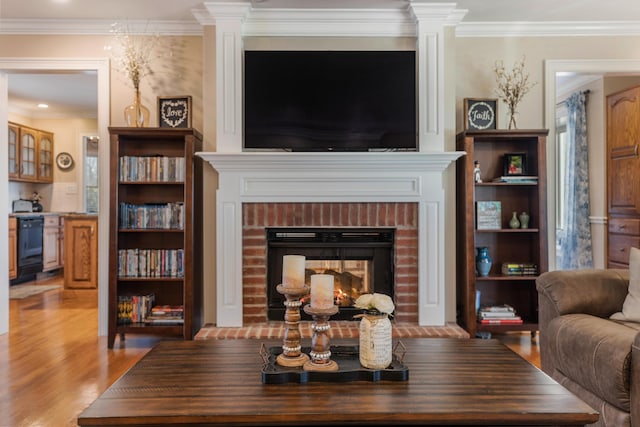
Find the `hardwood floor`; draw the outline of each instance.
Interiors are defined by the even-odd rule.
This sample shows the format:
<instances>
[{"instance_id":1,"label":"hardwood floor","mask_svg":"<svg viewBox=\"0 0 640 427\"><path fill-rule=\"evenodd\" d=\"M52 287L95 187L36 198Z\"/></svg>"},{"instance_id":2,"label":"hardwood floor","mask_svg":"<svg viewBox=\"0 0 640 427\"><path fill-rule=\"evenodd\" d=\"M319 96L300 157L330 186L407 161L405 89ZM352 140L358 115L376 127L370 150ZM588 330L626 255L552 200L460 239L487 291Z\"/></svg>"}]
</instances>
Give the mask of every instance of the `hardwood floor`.
<instances>
[{"instance_id":1,"label":"hardwood floor","mask_svg":"<svg viewBox=\"0 0 640 427\"><path fill-rule=\"evenodd\" d=\"M88 289L66 290L61 288L19 300L10 300L10 332L0 336L0 402L0 425L13 427L52 426L58 427L77 426L76 417L109 386L140 359L160 338L154 337L128 335L123 345L118 339L114 349L107 350L107 337L97 337L97 291ZM528 333L495 336L517 353L539 367L538 339L532 340ZM36 284L62 284L61 278L52 278L31 283Z\"/></svg>"}]
</instances>

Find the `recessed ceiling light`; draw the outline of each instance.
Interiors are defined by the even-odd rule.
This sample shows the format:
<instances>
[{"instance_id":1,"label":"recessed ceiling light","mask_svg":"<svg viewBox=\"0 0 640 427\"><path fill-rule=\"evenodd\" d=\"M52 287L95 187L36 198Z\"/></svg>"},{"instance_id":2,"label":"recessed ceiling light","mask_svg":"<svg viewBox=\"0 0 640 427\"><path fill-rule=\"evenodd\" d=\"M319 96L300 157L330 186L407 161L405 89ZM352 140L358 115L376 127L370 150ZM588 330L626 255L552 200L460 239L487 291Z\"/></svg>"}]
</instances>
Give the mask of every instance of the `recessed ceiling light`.
<instances>
[{"instance_id":1,"label":"recessed ceiling light","mask_svg":"<svg viewBox=\"0 0 640 427\"><path fill-rule=\"evenodd\" d=\"M42 103L41 103L37 105L39 109L40 108L45 109L49 107L48 104Z\"/></svg>"}]
</instances>

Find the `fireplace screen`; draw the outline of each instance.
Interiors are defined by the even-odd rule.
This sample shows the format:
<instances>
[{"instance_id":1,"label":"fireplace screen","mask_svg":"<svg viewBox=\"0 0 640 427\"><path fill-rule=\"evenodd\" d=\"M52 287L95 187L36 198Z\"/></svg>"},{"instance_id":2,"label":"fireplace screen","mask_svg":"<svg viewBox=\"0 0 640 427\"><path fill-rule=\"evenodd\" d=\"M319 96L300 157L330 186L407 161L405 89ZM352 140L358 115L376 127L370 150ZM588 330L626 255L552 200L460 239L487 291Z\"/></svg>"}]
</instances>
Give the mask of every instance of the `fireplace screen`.
<instances>
[{"instance_id":1,"label":"fireplace screen","mask_svg":"<svg viewBox=\"0 0 640 427\"><path fill-rule=\"evenodd\" d=\"M275 288L282 280L282 264L284 255L304 255L306 259L305 266L305 284L310 285L311 274L329 274L334 276L334 300L340 311L332 319L350 320L361 311L352 307L359 294L376 292L384 293L393 297L394 264L393 257L394 229L325 229L292 229L288 228L278 229L269 228L267 232L268 320L282 320L284 315L284 296L277 292ZM303 297L303 302L308 302L309 296ZM306 314L301 311L302 317L307 318Z\"/></svg>"}]
</instances>

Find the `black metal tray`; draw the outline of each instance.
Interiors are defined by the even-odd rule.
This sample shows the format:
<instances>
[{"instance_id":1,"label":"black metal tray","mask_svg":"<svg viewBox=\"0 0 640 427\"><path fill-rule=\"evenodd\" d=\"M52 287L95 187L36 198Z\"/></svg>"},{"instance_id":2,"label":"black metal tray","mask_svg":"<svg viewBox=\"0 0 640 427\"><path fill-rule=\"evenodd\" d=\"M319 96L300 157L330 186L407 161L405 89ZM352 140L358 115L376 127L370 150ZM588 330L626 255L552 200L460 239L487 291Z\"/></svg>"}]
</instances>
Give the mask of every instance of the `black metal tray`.
<instances>
[{"instance_id":1,"label":"black metal tray","mask_svg":"<svg viewBox=\"0 0 640 427\"><path fill-rule=\"evenodd\" d=\"M379 381L408 381L409 370L401 361L403 354L399 357L394 351L391 365L385 369L374 370L362 367L359 361L359 346L330 346L331 359L337 363L339 368L337 371L306 371L301 367L283 367L276 363L277 356L282 353L282 347L269 347L268 351L263 345L261 352L264 362L262 370L262 383L271 384L319 382L341 382L364 381L374 382ZM310 347L303 347L301 351L307 355L310 351Z\"/></svg>"}]
</instances>

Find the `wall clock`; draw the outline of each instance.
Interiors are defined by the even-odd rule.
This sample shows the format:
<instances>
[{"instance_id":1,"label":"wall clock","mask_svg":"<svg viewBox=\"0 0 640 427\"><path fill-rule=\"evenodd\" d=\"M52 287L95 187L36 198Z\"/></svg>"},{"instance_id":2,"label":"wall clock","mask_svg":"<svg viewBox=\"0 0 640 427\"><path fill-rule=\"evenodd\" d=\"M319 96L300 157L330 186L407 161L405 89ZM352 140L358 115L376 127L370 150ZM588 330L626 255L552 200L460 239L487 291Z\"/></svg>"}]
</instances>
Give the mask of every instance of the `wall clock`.
<instances>
[{"instance_id":1,"label":"wall clock","mask_svg":"<svg viewBox=\"0 0 640 427\"><path fill-rule=\"evenodd\" d=\"M73 158L69 153L65 152L62 152L57 155L56 159L56 163L59 169L64 170L68 170L72 168L74 164L74 162Z\"/></svg>"}]
</instances>

